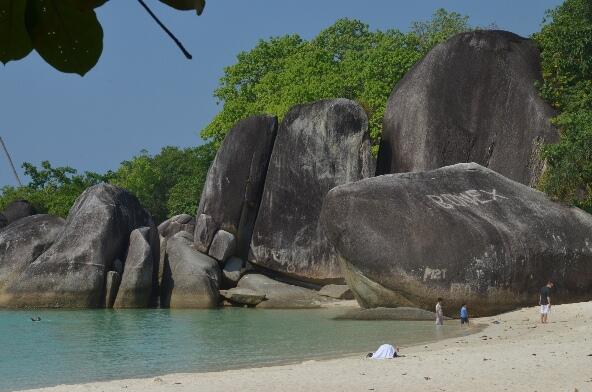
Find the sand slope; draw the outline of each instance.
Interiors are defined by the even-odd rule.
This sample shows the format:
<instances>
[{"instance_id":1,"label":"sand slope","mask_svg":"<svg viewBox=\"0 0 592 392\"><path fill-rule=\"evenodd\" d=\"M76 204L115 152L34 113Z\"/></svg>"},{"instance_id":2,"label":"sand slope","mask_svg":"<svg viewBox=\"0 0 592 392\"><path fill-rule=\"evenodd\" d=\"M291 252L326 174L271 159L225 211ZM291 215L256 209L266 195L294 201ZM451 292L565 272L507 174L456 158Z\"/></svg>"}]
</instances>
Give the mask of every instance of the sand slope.
<instances>
[{"instance_id":1,"label":"sand slope","mask_svg":"<svg viewBox=\"0 0 592 392\"><path fill-rule=\"evenodd\" d=\"M68 391L136 391L140 392L173 391L347 391L500 391L581 391L592 391L592 302L553 306L548 325L538 325L538 308L528 308L498 316L473 320L488 325L483 331L465 337L448 339L426 346L402 348L405 357L392 360L374 361L362 358L363 356L323 361L308 361L301 364L194 374L174 374L148 379L126 380L54 387L36 390L57 392Z\"/></svg>"}]
</instances>

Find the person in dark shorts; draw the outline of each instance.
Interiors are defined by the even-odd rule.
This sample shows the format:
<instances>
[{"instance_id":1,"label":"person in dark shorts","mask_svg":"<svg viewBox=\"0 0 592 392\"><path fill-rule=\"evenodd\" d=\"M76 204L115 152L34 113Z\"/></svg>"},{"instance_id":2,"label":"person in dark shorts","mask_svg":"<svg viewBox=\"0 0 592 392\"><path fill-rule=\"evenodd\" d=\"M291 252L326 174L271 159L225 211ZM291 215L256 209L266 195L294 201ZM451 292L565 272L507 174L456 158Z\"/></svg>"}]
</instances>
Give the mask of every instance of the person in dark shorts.
<instances>
[{"instance_id":1,"label":"person in dark shorts","mask_svg":"<svg viewBox=\"0 0 592 392\"><path fill-rule=\"evenodd\" d=\"M461 306L460 313L461 326L466 323L468 326L469 322L468 311L466 306L467 305L463 303Z\"/></svg>"},{"instance_id":2,"label":"person in dark shorts","mask_svg":"<svg viewBox=\"0 0 592 392\"><path fill-rule=\"evenodd\" d=\"M539 301L541 317L541 323L547 323L548 315L549 314L551 305L550 292L554 285L552 281L549 280L547 284L540 290L540 294Z\"/></svg>"}]
</instances>

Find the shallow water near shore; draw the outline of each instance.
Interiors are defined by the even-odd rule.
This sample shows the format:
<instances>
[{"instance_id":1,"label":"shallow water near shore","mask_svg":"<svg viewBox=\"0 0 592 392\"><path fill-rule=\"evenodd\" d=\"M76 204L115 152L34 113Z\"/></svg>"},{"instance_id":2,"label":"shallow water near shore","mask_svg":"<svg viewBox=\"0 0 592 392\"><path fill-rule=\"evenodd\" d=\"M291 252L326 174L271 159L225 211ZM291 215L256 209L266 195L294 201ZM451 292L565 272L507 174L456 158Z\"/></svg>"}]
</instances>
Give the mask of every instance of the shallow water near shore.
<instances>
[{"instance_id":1,"label":"shallow water near shore","mask_svg":"<svg viewBox=\"0 0 592 392\"><path fill-rule=\"evenodd\" d=\"M433 322L389 321L337 321L331 319L345 309L279 310L228 308L215 310L170 310L164 309L126 310L56 310L0 311L0 391L10 391L29 388L115 379L148 377L177 372L200 372L278 364L308 359L336 357L348 354L374 351L382 342L405 346L469 333L453 321L443 327L436 328ZM42 317L40 322L31 322L33 316Z\"/></svg>"}]
</instances>

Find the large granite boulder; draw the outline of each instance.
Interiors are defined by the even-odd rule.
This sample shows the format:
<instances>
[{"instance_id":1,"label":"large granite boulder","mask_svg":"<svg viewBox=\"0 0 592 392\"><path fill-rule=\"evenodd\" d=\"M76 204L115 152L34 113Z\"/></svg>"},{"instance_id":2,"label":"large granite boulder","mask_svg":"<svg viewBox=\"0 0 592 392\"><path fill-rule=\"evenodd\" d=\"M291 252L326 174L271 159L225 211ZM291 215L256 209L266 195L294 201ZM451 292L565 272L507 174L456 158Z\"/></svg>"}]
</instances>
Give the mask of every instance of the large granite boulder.
<instances>
[{"instance_id":1,"label":"large granite boulder","mask_svg":"<svg viewBox=\"0 0 592 392\"><path fill-rule=\"evenodd\" d=\"M550 200L542 193L506 178L491 170L470 162L426 172L385 175L334 188L327 196L322 215L329 236L338 253L346 279L360 305L364 307L386 307L409 306L433 310L437 297L443 297L446 311L455 316L462 302L467 302L472 315L488 315L538 303L538 291L550 278L556 282L556 290L553 294L554 302L589 300L592 289L592 216L576 208L570 208Z\"/></svg>"},{"instance_id":2,"label":"large granite boulder","mask_svg":"<svg viewBox=\"0 0 592 392\"><path fill-rule=\"evenodd\" d=\"M130 236L129 245L119 288L113 307L116 308L145 308L154 305L154 294L157 293L158 287L157 275L158 269L158 253L153 244L158 244L157 234L154 228L146 227L133 230Z\"/></svg>"},{"instance_id":3,"label":"large granite boulder","mask_svg":"<svg viewBox=\"0 0 592 392\"><path fill-rule=\"evenodd\" d=\"M3 215L5 214L0 213L0 230L1 230L8 225L8 219Z\"/></svg>"},{"instance_id":4,"label":"large granite boulder","mask_svg":"<svg viewBox=\"0 0 592 392\"><path fill-rule=\"evenodd\" d=\"M40 214L26 217L18 220L9 225L0 232L0 306L9 306L8 298L2 294L5 287L11 282L17 279L24 270L44 252L52 245L64 227L64 219L49 215Z\"/></svg>"},{"instance_id":5,"label":"large granite boulder","mask_svg":"<svg viewBox=\"0 0 592 392\"><path fill-rule=\"evenodd\" d=\"M370 140L368 134L368 121L365 111L356 103L348 99L322 100L311 104L294 106L285 117L279 129L270 162L262 200L253 235L249 260L257 265L297 279L319 283L329 283L343 280L335 254L318 225L318 220L324 197L331 188L371 176L375 170L370 151Z\"/></svg>"},{"instance_id":6,"label":"large granite boulder","mask_svg":"<svg viewBox=\"0 0 592 392\"><path fill-rule=\"evenodd\" d=\"M234 235L237 240L235 255L246 259L265 181L269 160L276 136L277 126L277 117L260 115L247 118L238 122L227 134L209 170L200 201L198 212L198 223L196 227L195 238L197 249L206 254L213 234L220 229L224 230ZM211 218L211 222L200 221L201 213Z\"/></svg>"},{"instance_id":7,"label":"large granite boulder","mask_svg":"<svg viewBox=\"0 0 592 392\"><path fill-rule=\"evenodd\" d=\"M462 162L476 162L518 182L532 186L536 184L544 167L538 151L543 144L558 140L558 131L549 123L555 112L539 97L535 83L541 79L539 52L535 42L509 32L488 30L461 33L434 48L406 74L393 90L388 101L384 117L382 139L378 158L377 175L402 172L423 171Z\"/></svg>"},{"instance_id":8,"label":"large granite boulder","mask_svg":"<svg viewBox=\"0 0 592 392\"><path fill-rule=\"evenodd\" d=\"M241 278L237 286L238 289L247 289L259 293L265 294L265 300L257 305L258 308L295 309L304 308L319 308L324 302L328 302L327 298L319 295L313 290L298 286L292 285L274 280L264 275L256 274L247 274Z\"/></svg>"},{"instance_id":9,"label":"large granite boulder","mask_svg":"<svg viewBox=\"0 0 592 392\"><path fill-rule=\"evenodd\" d=\"M107 184L100 184L88 188L76 201L69 213L65 226L52 246L27 267L18 280L13 281L6 289L5 293L10 296L9 302L12 307L97 307L104 306L106 277L108 271L112 270L116 259L124 259L131 231L138 227L153 226L152 218L135 197L126 190Z\"/></svg>"},{"instance_id":10,"label":"large granite boulder","mask_svg":"<svg viewBox=\"0 0 592 392\"><path fill-rule=\"evenodd\" d=\"M22 218L37 214L35 207L31 203L26 200L19 199L12 202L7 205L2 213L6 219L8 224L16 221Z\"/></svg>"},{"instance_id":11,"label":"large granite boulder","mask_svg":"<svg viewBox=\"0 0 592 392\"><path fill-rule=\"evenodd\" d=\"M166 257L161 295L161 307L180 308L212 308L217 306L218 302L221 277L220 269L217 261L208 256L201 253L194 248L191 237L181 232L169 238L167 242Z\"/></svg>"}]
</instances>

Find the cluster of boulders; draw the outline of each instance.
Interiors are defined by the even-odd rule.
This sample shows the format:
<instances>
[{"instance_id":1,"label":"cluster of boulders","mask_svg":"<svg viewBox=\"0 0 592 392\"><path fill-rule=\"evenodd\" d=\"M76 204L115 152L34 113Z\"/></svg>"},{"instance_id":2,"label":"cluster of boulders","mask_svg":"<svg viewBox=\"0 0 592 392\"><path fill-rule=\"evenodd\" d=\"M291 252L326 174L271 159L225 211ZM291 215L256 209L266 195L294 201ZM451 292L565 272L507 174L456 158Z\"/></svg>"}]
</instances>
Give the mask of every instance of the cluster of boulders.
<instances>
[{"instance_id":1,"label":"cluster of boulders","mask_svg":"<svg viewBox=\"0 0 592 392\"><path fill-rule=\"evenodd\" d=\"M535 84L540 77L539 52L532 41L503 31L477 31L458 35L433 49L395 87L387 103L377 164L372 158L366 111L355 102L347 99L325 100L293 107L279 123L276 117L258 115L239 121L227 134L208 173L196 217L182 213L156 226L132 194L107 184L91 187L77 200L66 221L28 210L22 201L0 215L0 306L134 307L211 308L222 304L268 308L312 308L334 300L355 298L362 307L403 307L396 312L387 310L347 316L353 318L425 318L427 314L416 308L432 309L436 297L444 297L450 310L467 301L473 315L494 313L537 302L538 288L549 279L555 279L559 301L588 299L592 290L592 217L580 210L555 203L533 188L545 168L538 152L543 144L558 141L558 132L549 122L555 112L538 96Z\"/></svg>"}]
</instances>

